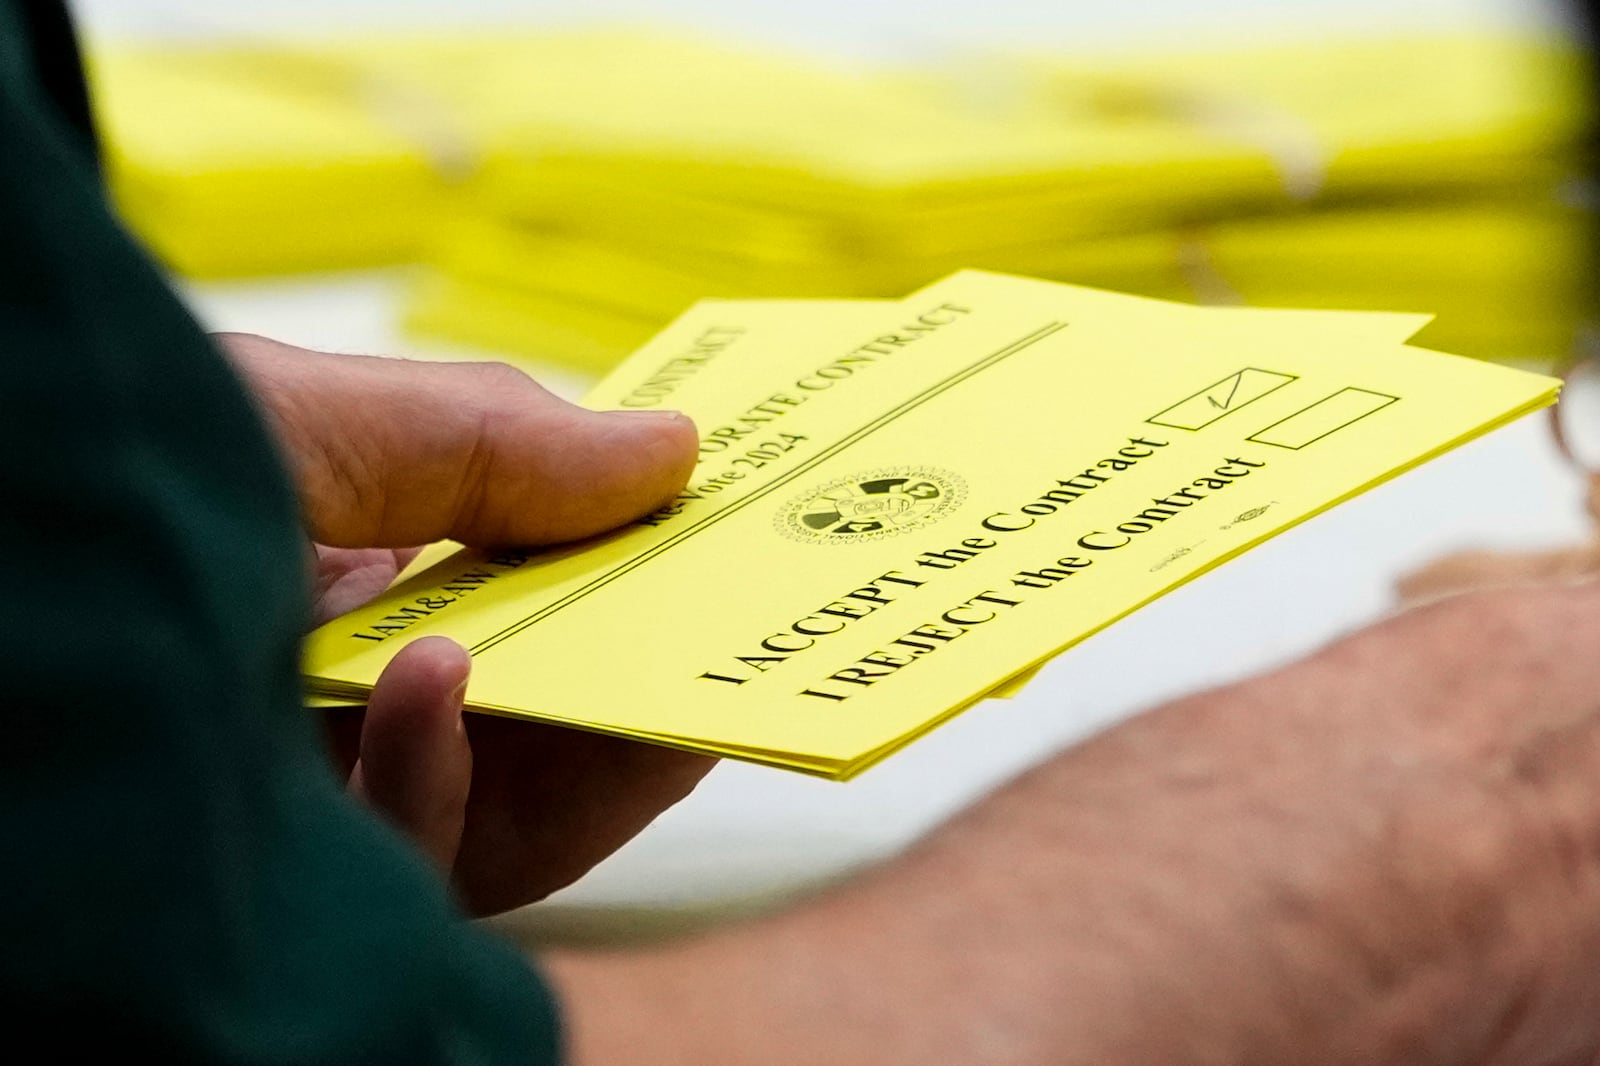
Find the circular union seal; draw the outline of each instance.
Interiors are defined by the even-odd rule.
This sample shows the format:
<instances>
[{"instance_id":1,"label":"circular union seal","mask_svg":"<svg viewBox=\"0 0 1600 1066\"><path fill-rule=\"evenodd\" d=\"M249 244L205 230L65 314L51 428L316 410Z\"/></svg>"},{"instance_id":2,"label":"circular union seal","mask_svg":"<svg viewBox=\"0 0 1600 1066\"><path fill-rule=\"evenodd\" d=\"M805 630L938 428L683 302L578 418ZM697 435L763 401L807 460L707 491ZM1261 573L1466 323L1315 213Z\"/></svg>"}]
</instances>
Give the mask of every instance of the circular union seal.
<instances>
[{"instance_id":1,"label":"circular union seal","mask_svg":"<svg viewBox=\"0 0 1600 1066\"><path fill-rule=\"evenodd\" d=\"M933 523L958 507L966 495L966 486L960 477L946 471L919 467L901 467L874 470L828 482L793 498L777 515L775 524L780 532L791 539L814 544L848 544L897 535Z\"/></svg>"}]
</instances>

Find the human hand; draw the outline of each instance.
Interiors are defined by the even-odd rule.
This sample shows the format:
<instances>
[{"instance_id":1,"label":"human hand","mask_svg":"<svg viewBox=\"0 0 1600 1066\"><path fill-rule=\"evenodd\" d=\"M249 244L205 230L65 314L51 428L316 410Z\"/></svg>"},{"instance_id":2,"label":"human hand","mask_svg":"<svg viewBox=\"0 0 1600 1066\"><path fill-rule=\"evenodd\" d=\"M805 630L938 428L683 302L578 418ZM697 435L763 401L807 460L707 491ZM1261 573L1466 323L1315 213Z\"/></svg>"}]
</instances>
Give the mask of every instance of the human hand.
<instances>
[{"instance_id":1,"label":"human hand","mask_svg":"<svg viewBox=\"0 0 1600 1066\"><path fill-rule=\"evenodd\" d=\"M561 401L512 368L496 364L433 364L316 353L249 335L221 335L216 340L251 386L286 458L316 552L314 598L318 623L352 609L384 590L421 544L447 538L482 546L530 546L575 540L620 526L672 497L693 466L696 436L689 420L673 414L595 414ZM418 639L395 655L361 711L328 714L335 761L350 777L352 790L410 835L452 878L467 909L488 914L540 898L574 880L693 788L714 760L610 737L473 715L463 724L461 710L470 661L465 651L444 638Z\"/></svg>"},{"instance_id":2,"label":"human hand","mask_svg":"<svg viewBox=\"0 0 1600 1066\"><path fill-rule=\"evenodd\" d=\"M733 1062L869 1064L1249 1063L1336 1066L1547 1066L1600 1063L1600 583L1463 596L1391 619L1272 675L1175 703L1136 719L1044 764L863 881L766 921L642 954L546 957L567 1006L573 1063L716 1066Z\"/></svg>"},{"instance_id":3,"label":"human hand","mask_svg":"<svg viewBox=\"0 0 1600 1066\"><path fill-rule=\"evenodd\" d=\"M1396 590L1404 603L1416 604L1477 589L1578 581L1600 577L1600 474L1591 473L1588 477L1587 509L1596 526L1587 542L1567 547L1530 552L1477 550L1456 553L1435 561L1401 578Z\"/></svg>"}]
</instances>

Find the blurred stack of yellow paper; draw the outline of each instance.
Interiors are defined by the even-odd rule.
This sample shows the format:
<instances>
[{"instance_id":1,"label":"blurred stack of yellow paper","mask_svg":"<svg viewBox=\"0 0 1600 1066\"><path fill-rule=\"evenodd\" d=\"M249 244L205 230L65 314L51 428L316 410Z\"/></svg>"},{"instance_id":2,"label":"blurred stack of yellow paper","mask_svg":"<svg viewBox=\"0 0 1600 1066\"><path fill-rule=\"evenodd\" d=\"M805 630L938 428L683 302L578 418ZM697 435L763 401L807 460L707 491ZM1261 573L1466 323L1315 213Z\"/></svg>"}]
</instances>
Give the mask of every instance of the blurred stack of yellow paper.
<instances>
[{"instance_id":1,"label":"blurred stack of yellow paper","mask_svg":"<svg viewBox=\"0 0 1600 1066\"><path fill-rule=\"evenodd\" d=\"M1479 357L1544 362L1566 352L1591 311L1595 274L1590 265L1593 219L1588 209L1531 189L1523 199L1511 193L1402 206L1378 204L1240 218L1176 229L1106 237L1011 253L969 257L983 267L1072 280L1159 298L1210 304L1322 308L1441 309L1427 342ZM438 270L418 282L409 314L413 327L495 349L554 357L586 367L601 367L650 336L663 320L707 292L727 297L876 295L893 289L896 274L863 262L853 279L800 269L760 276L730 261L629 251L602 242L560 238L469 219L455 228ZM903 266L903 280L962 261L937 257Z\"/></svg>"},{"instance_id":2,"label":"blurred stack of yellow paper","mask_svg":"<svg viewBox=\"0 0 1600 1066\"><path fill-rule=\"evenodd\" d=\"M918 76L867 78L793 68L763 79L770 56L705 66L669 91L641 61L615 93L571 103L587 112L577 127L489 158L473 186L476 213L447 231L409 313L414 329L601 368L696 298L887 296L964 265L1032 274L1175 299L1285 306L1359 306L1440 311L1439 342L1481 356L1546 359L1565 351L1584 312L1588 215L1563 201L1586 127L1581 67L1570 47L1551 41L1470 36L1266 49L1239 53L1088 62L1019 57L978 61Z\"/></svg>"},{"instance_id":3,"label":"blurred stack of yellow paper","mask_svg":"<svg viewBox=\"0 0 1600 1066\"><path fill-rule=\"evenodd\" d=\"M1255 48L1250 51L1070 58L1034 54L970 57L921 71L860 71L789 54L659 32L596 30L112 50L94 63L117 197L133 224L180 270L203 277L430 259L406 314L415 330L602 370L697 298L893 296L962 266L997 269L1196 301L1438 310L1450 345L1474 355L1546 358L1564 348L1582 311L1583 215L1561 201L1587 121L1581 64L1572 46L1553 40L1461 35Z\"/></svg>"},{"instance_id":4,"label":"blurred stack of yellow paper","mask_svg":"<svg viewBox=\"0 0 1600 1066\"><path fill-rule=\"evenodd\" d=\"M1509 196L1395 208L1374 206L1228 223L1194 236L1180 248L1181 271L1198 301L1273 307L1362 307L1391 310L1437 309L1440 317L1421 334L1424 344L1479 357L1547 363L1568 353L1593 313L1597 277L1591 262L1595 221L1591 212L1530 190L1522 203Z\"/></svg>"},{"instance_id":5,"label":"blurred stack of yellow paper","mask_svg":"<svg viewBox=\"0 0 1600 1066\"><path fill-rule=\"evenodd\" d=\"M89 70L114 196L125 218L169 265L191 276L216 277L360 266L414 259L422 246L421 233L439 208L444 186L415 131L380 117L380 80L338 50L246 44L221 46L169 44L90 51Z\"/></svg>"},{"instance_id":6,"label":"blurred stack of yellow paper","mask_svg":"<svg viewBox=\"0 0 1600 1066\"><path fill-rule=\"evenodd\" d=\"M1010 107L1000 116L931 80L850 71L794 56L655 32L591 30L540 34L111 50L93 64L118 195L131 219L183 269L219 274L401 257L414 247L438 190L466 182L472 211L606 241L654 241L781 266L827 266L878 255L900 262L1075 234L1118 232L1153 214L1170 221L1278 194L1272 162L1167 114L1097 121L1092 99L1066 121L1056 103ZM388 217L394 231L363 250L352 233ZM250 236L275 249L272 255L237 246Z\"/></svg>"}]
</instances>

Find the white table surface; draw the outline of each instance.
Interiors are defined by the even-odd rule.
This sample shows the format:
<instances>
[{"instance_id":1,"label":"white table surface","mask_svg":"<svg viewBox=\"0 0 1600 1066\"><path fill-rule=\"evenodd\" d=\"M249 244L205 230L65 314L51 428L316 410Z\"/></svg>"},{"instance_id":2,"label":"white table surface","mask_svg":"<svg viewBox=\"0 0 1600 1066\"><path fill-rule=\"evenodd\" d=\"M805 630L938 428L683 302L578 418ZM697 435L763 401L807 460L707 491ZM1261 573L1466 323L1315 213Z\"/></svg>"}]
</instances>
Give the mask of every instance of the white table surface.
<instances>
[{"instance_id":1,"label":"white table surface","mask_svg":"<svg viewBox=\"0 0 1600 1066\"><path fill-rule=\"evenodd\" d=\"M1470 546L1544 547L1587 535L1576 478L1559 463L1541 418L1532 418L1479 441L1308 523L1135 614L1056 660L1018 699L981 705L846 786L746 765L724 764L695 794L556 902L567 908L618 907L682 908L761 895L828 878L893 851L1015 772L1098 729L1177 694L1235 679L1295 656L1390 610L1395 576L1443 551ZM903 58L963 43L1048 38L1080 44L1269 25L1273 32L1310 32L1326 27L1376 32L1419 26L1545 23L1558 20L1550 5L1499 0L1231 0L1143 0L1142 4L942 0L862 4L859 0L627 2L296 0L257 5L79 0L79 14L99 33L247 32L485 19L570 20L577 12L638 14L853 54ZM324 349L431 354L394 329L397 273L375 272L259 283L190 285L191 301L210 328L252 331ZM546 382L570 396L584 380L552 370Z\"/></svg>"}]
</instances>

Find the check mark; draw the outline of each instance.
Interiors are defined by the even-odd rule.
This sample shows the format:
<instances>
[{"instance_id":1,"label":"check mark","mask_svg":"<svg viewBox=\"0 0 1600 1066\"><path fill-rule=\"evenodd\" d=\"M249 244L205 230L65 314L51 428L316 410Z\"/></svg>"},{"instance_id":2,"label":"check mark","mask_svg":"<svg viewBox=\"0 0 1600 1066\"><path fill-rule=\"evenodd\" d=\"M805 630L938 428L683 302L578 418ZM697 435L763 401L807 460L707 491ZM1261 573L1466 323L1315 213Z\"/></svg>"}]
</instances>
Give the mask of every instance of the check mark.
<instances>
[{"instance_id":1,"label":"check mark","mask_svg":"<svg viewBox=\"0 0 1600 1066\"><path fill-rule=\"evenodd\" d=\"M1213 407L1226 410L1233 400L1243 380L1244 375L1242 372L1231 379L1231 386L1225 399L1219 401L1214 395L1208 394L1207 398Z\"/></svg>"},{"instance_id":2,"label":"check mark","mask_svg":"<svg viewBox=\"0 0 1600 1066\"><path fill-rule=\"evenodd\" d=\"M1296 380L1295 375L1254 367L1247 367L1214 382L1147 420L1153 424L1195 432L1244 408Z\"/></svg>"}]
</instances>

